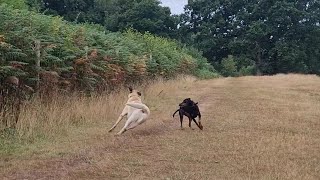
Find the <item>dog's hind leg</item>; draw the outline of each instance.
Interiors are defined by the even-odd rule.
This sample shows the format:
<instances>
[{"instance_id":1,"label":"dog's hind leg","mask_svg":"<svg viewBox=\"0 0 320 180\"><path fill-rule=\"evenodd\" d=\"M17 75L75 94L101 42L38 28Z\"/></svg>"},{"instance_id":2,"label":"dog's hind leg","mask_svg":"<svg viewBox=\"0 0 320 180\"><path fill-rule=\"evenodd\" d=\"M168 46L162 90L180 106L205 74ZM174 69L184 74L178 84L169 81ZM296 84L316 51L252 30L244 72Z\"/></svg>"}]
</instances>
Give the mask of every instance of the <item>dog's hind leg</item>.
<instances>
[{"instance_id":1,"label":"dog's hind leg","mask_svg":"<svg viewBox=\"0 0 320 180\"><path fill-rule=\"evenodd\" d=\"M124 128L119 133L121 134L126 131L130 129L132 129L143 123L147 120L148 116L145 114L141 112L135 112L128 120Z\"/></svg>"},{"instance_id":2,"label":"dog's hind leg","mask_svg":"<svg viewBox=\"0 0 320 180\"><path fill-rule=\"evenodd\" d=\"M136 113L138 112L135 112L132 114L131 115L126 122L124 126L117 134L118 135L122 134L123 133L128 130L133 128L138 125L138 120L139 114ZM130 128L131 126L132 128Z\"/></svg>"},{"instance_id":3,"label":"dog's hind leg","mask_svg":"<svg viewBox=\"0 0 320 180\"><path fill-rule=\"evenodd\" d=\"M181 126L181 130L183 130L183 125L182 127L183 119L183 111L182 113L180 109L179 108L179 113Z\"/></svg>"},{"instance_id":4,"label":"dog's hind leg","mask_svg":"<svg viewBox=\"0 0 320 180\"><path fill-rule=\"evenodd\" d=\"M127 132L127 127L130 125L131 121L129 121L129 118L126 123L122 129L116 134L119 135L125 132L126 130Z\"/></svg>"},{"instance_id":5,"label":"dog's hind leg","mask_svg":"<svg viewBox=\"0 0 320 180\"><path fill-rule=\"evenodd\" d=\"M124 127L116 134L119 135L120 135L126 131L127 131L126 127Z\"/></svg>"},{"instance_id":6,"label":"dog's hind leg","mask_svg":"<svg viewBox=\"0 0 320 180\"><path fill-rule=\"evenodd\" d=\"M125 107L122 112L118 118L116 122L109 131L110 132L116 127L123 118L124 116L128 114L127 111L127 107Z\"/></svg>"},{"instance_id":7,"label":"dog's hind leg","mask_svg":"<svg viewBox=\"0 0 320 180\"><path fill-rule=\"evenodd\" d=\"M127 130L132 129L145 122L146 120L146 118L142 117L141 117L136 121L131 123L126 129Z\"/></svg>"},{"instance_id":8,"label":"dog's hind leg","mask_svg":"<svg viewBox=\"0 0 320 180\"><path fill-rule=\"evenodd\" d=\"M199 129L203 130L203 126L201 125L201 121L199 125L196 120L193 118L192 119L196 124L199 128Z\"/></svg>"}]
</instances>

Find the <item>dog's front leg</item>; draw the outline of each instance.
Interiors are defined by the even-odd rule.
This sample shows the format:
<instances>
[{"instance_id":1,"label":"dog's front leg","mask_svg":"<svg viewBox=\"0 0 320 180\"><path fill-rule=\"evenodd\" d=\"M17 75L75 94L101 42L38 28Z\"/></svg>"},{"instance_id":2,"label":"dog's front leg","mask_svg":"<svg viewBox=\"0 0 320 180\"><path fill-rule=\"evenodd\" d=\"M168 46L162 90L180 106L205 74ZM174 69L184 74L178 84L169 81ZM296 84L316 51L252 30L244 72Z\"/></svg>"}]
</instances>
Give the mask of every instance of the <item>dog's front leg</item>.
<instances>
[{"instance_id":1,"label":"dog's front leg","mask_svg":"<svg viewBox=\"0 0 320 180\"><path fill-rule=\"evenodd\" d=\"M203 130L203 127L200 122L200 126L194 118L192 118L192 119L196 124L199 128L199 129Z\"/></svg>"},{"instance_id":2,"label":"dog's front leg","mask_svg":"<svg viewBox=\"0 0 320 180\"><path fill-rule=\"evenodd\" d=\"M109 131L110 132L114 129L123 118L126 114L127 116L127 108L125 107L119 117L116 122Z\"/></svg>"},{"instance_id":3,"label":"dog's front leg","mask_svg":"<svg viewBox=\"0 0 320 180\"><path fill-rule=\"evenodd\" d=\"M199 124L199 127L202 131L203 127L201 123L201 116L200 111L198 116L199 118L199 122L198 120Z\"/></svg>"}]
</instances>

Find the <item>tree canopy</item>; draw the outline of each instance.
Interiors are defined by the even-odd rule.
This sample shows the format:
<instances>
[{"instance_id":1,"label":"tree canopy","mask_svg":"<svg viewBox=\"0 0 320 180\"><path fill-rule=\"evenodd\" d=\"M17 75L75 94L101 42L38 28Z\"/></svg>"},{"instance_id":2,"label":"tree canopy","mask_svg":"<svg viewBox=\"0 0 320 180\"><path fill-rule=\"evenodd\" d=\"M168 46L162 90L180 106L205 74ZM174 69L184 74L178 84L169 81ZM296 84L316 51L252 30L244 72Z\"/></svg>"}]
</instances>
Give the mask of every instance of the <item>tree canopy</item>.
<instances>
[{"instance_id":1,"label":"tree canopy","mask_svg":"<svg viewBox=\"0 0 320 180\"><path fill-rule=\"evenodd\" d=\"M320 73L319 38L320 28L319 24L320 16L320 1L316 0L255 0L251 1L241 0L190 0L186 7L186 11L182 18L180 32L184 34L189 34L187 39L181 38L182 41L194 45L203 51L205 56L214 64L219 65L221 61L229 55L233 55L235 61L239 69L253 66L257 74L267 74L296 72L305 73Z\"/></svg>"},{"instance_id":2,"label":"tree canopy","mask_svg":"<svg viewBox=\"0 0 320 180\"><path fill-rule=\"evenodd\" d=\"M160 6L160 1L156 0L65 0L61 1L51 0L27 0L29 5L34 8L39 9L40 12L45 12L46 14L50 14L63 16L66 20L76 22L91 22L103 25L106 29L114 32L119 31L123 31L129 28L133 28L141 32L148 32L166 37L172 36L177 24L174 17L170 15L170 8Z\"/></svg>"}]
</instances>

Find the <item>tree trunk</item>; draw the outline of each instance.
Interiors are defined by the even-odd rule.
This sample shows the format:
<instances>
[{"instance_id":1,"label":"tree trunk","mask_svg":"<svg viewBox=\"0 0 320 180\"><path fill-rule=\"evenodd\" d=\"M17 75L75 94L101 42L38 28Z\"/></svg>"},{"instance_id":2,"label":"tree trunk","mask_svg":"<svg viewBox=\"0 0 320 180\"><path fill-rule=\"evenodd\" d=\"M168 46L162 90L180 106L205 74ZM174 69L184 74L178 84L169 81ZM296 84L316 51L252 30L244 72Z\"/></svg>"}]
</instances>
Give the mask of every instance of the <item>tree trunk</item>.
<instances>
[{"instance_id":1,"label":"tree trunk","mask_svg":"<svg viewBox=\"0 0 320 180\"><path fill-rule=\"evenodd\" d=\"M35 40L35 44L36 60L37 76L36 88L34 88L38 91L39 90L40 82L40 73L41 63L40 65L41 57L41 44L40 40Z\"/></svg>"},{"instance_id":2,"label":"tree trunk","mask_svg":"<svg viewBox=\"0 0 320 180\"><path fill-rule=\"evenodd\" d=\"M261 56L262 51L260 46L258 42L256 42L256 53L257 51L256 56L257 61L256 64L256 75L259 76L263 75L262 71L261 67L262 69L262 64L263 64Z\"/></svg>"}]
</instances>

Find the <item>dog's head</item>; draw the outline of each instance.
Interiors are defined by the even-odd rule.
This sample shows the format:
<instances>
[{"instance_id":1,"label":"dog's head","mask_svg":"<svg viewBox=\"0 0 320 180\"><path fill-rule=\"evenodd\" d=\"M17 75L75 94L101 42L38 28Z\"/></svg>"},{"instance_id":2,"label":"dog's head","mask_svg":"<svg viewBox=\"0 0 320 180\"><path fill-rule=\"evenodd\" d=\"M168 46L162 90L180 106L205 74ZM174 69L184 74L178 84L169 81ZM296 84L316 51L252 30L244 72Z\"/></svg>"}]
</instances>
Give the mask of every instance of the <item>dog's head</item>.
<instances>
[{"instance_id":1,"label":"dog's head","mask_svg":"<svg viewBox=\"0 0 320 180\"><path fill-rule=\"evenodd\" d=\"M140 94L142 93L136 90L131 87L129 87L129 92L130 92L128 96L128 98L137 97L141 97L142 94Z\"/></svg>"},{"instance_id":2,"label":"dog's head","mask_svg":"<svg viewBox=\"0 0 320 180\"><path fill-rule=\"evenodd\" d=\"M180 107L189 107L197 105L199 103L196 103L189 98L185 98L187 99L184 99L182 103L179 104Z\"/></svg>"}]
</instances>

